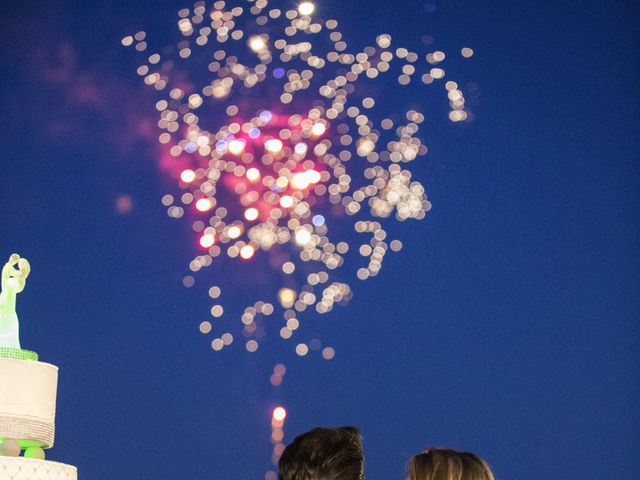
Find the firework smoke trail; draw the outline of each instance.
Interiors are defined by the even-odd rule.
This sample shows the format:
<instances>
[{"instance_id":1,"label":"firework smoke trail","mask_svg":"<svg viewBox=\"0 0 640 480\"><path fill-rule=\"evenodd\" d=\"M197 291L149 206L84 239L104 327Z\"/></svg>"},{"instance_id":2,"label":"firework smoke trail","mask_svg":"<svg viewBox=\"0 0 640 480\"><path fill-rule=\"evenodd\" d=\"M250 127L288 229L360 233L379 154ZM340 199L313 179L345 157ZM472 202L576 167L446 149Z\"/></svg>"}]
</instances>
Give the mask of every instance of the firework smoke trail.
<instances>
[{"instance_id":1,"label":"firework smoke trail","mask_svg":"<svg viewBox=\"0 0 640 480\"><path fill-rule=\"evenodd\" d=\"M407 166L428 153L418 134L425 115L413 109L385 114L377 110L377 80L396 75L399 88L414 84L438 86L449 100L451 122L465 121L470 115L461 90L440 65L447 57L441 50L421 54L393 45L391 34L377 35L375 44L351 53L336 20L318 18L315 5L305 0L294 9L283 10L264 0L202 3L178 11L178 28L182 37L176 45L150 54L145 31L121 40L147 57L136 72L163 97L156 103L164 164L176 178L182 193L162 197L170 218L191 217L202 253L189 262L192 273L232 262L252 263L261 295L270 295L250 301L240 315L239 334L225 324L225 306L218 301L224 294L222 286L212 285L208 294L216 303L210 308L213 320L200 323L201 333L216 335L211 344L214 351L224 350L240 335L247 351L255 352L270 333L263 319L281 311L283 321L275 328L286 342L300 335L302 313L311 308L321 315L348 301L352 294L350 280L377 276L387 253L401 250L402 242L388 239L392 220L423 219L431 207L422 184L413 178ZM303 356L316 349L328 361L336 352L315 339L307 342L294 342L296 354ZM282 450L282 428L285 421L273 414L274 464ZM341 239L353 237L353 229L362 240L358 246ZM265 270L277 274L278 282L263 279ZM196 279L191 273L183 279L186 286L192 286ZM461 56L470 57L474 52L465 46Z\"/></svg>"}]
</instances>

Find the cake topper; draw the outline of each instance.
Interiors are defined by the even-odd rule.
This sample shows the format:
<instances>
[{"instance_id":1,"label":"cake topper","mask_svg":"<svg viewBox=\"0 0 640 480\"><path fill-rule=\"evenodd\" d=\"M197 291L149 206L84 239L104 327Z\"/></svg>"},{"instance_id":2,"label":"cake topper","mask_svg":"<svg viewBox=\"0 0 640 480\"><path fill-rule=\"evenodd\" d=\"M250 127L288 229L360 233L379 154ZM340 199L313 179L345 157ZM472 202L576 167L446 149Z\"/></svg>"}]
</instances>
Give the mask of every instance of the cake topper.
<instances>
[{"instance_id":1,"label":"cake topper","mask_svg":"<svg viewBox=\"0 0 640 480\"><path fill-rule=\"evenodd\" d=\"M17 315L15 310L16 302L16 295L24 290L25 286L26 280L30 272L30 264L25 258L21 258L18 254L12 254L7 262L2 269L1 278L0 305L0 347L20 349L19 334L19 324Z\"/></svg>"}]
</instances>

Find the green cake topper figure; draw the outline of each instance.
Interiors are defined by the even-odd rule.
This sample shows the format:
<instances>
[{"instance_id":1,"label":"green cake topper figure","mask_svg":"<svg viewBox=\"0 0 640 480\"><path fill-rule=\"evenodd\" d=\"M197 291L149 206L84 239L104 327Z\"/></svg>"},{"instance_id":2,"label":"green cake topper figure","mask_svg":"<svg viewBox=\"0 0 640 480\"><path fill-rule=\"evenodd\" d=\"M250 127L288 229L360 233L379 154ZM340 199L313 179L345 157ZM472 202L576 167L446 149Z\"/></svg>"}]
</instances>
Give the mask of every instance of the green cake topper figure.
<instances>
[{"instance_id":1,"label":"green cake topper figure","mask_svg":"<svg viewBox=\"0 0 640 480\"><path fill-rule=\"evenodd\" d=\"M0 348L20 349L19 334L19 324L17 315L15 310L16 302L16 295L24 290L25 286L26 280L30 272L30 263L24 258L20 258L19 254L12 254L7 262L2 269L1 278L0 305Z\"/></svg>"}]
</instances>

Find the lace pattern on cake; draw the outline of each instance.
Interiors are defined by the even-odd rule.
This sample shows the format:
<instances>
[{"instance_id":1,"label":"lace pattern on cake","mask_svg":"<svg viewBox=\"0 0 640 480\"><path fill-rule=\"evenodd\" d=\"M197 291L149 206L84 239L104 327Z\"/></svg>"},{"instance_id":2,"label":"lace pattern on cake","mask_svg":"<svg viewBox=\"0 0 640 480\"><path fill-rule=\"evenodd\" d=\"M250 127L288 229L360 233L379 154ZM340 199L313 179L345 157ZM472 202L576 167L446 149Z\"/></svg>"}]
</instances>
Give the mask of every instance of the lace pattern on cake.
<instances>
[{"instance_id":1,"label":"lace pattern on cake","mask_svg":"<svg viewBox=\"0 0 640 480\"><path fill-rule=\"evenodd\" d=\"M21 457L0 457L0 479L5 480L77 480L77 471L75 467L51 461L32 459L28 459Z\"/></svg>"}]
</instances>

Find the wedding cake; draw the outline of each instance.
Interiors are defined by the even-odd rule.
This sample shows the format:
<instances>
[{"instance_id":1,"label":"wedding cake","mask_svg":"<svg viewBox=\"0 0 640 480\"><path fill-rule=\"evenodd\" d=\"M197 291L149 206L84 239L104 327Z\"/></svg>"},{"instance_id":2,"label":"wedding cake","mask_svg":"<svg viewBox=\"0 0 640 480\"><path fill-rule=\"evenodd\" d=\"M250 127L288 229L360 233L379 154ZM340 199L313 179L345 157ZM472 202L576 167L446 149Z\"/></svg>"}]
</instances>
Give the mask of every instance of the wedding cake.
<instances>
[{"instance_id":1,"label":"wedding cake","mask_svg":"<svg viewBox=\"0 0 640 480\"><path fill-rule=\"evenodd\" d=\"M29 272L29 265L27 261L14 254L2 270L2 292L0 292L0 480L77 480L77 469L72 466L45 460L44 450L53 447L55 432L55 416L58 370L56 366L39 361L36 353L20 348L18 336L18 321L15 311L15 294L21 292Z\"/></svg>"}]
</instances>

